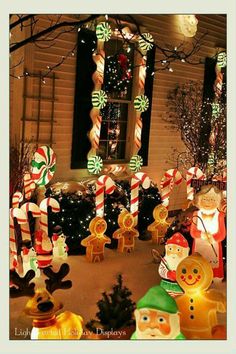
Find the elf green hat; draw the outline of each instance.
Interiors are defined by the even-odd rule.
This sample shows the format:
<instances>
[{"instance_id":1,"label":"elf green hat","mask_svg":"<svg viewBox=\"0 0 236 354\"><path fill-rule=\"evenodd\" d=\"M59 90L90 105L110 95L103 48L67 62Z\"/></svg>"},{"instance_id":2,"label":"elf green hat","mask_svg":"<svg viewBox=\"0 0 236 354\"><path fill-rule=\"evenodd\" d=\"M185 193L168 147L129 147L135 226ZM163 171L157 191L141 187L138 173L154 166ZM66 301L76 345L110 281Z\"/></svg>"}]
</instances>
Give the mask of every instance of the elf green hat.
<instances>
[{"instance_id":1,"label":"elf green hat","mask_svg":"<svg viewBox=\"0 0 236 354\"><path fill-rule=\"evenodd\" d=\"M149 289L145 295L137 302L137 309L148 308L154 309L169 313L176 313L178 312L178 308L174 299L167 293L165 289L158 285Z\"/></svg>"}]
</instances>

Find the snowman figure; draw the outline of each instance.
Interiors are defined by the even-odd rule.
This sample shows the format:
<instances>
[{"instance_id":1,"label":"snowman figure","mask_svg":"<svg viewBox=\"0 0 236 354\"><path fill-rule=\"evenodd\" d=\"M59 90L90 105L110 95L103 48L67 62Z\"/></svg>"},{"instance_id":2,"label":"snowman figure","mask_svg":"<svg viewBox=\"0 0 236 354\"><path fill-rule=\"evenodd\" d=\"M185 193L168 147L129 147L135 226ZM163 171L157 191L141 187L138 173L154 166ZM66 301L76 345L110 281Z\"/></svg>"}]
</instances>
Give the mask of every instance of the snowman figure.
<instances>
[{"instance_id":1,"label":"snowman figure","mask_svg":"<svg viewBox=\"0 0 236 354\"><path fill-rule=\"evenodd\" d=\"M59 226L58 226L54 228L54 232L52 236L53 248L53 257L60 258L64 260L67 258L68 254L68 247L66 244L66 237L62 232L62 228Z\"/></svg>"},{"instance_id":2,"label":"snowman figure","mask_svg":"<svg viewBox=\"0 0 236 354\"><path fill-rule=\"evenodd\" d=\"M23 265L23 277L29 270L33 270L35 273L35 277L40 277L40 269L38 268L38 264L37 255L34 248L32 247L29 248L25 246L23 246L21 253Z\"/></svg>"}]
</instances>

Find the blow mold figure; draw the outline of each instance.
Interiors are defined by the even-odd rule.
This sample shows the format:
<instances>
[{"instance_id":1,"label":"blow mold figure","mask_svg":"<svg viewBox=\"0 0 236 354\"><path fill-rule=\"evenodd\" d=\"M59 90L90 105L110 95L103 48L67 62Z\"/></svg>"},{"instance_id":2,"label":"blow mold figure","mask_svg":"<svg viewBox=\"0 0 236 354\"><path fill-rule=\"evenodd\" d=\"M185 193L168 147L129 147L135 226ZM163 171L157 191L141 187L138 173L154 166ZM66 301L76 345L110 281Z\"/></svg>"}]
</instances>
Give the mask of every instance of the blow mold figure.
<instances>
[{"instance_id":1,"label":"blow mold figure","mask_svg":"<svg viewBox=\"0 0 236 354\"><path fill-rule=\"evenodd\" d=\"M210 263L203 257L200 254L196 253L185 258L178 266L176 272L176 279L180 286L184 290L184 294L177 297L176 300L181 315L180 320L181 330L187 339L217 339L214 334L218 326L217 316L217 312L226 312L226 303L225 296L217 290L213 289L208 290L213 280L213 272Z\"/></svg>"},{"instance_id":2,"label":"blow mold figure","mask_svg":"<svg viewBox=\"0 0 236 354\"><path fill-rule=\"evenodd\" d=\"M118 218L118 225L121 227L113 233L113 237L114 239L118 239L118 251L121 252L130 252L134 249L135 243L135 238L139 237L139 233L134 227L134 218L132 214L130 213L125 209L123 209Z\"/></svg>"},{"instance_id":3,"label":"blow mold figure","mask_svg":"<svg viewBox=\"0 0 236 354\"><path fill-rule=\"evenodd\" d=\"M153 223L148 226L147 230L151 232L152 238L152 242L158 244L160 244L164 237L168 227L171 225L165 220L168 216L168 211L166 207L162 205L158 205L154 208L153 212L153 216L155 220Z\"/></svg>"},{"instance_id":4,"label":"blow mold figure","mask_svg":"<svg viewBox=\"0 0 236 354\"><path fill-rule=\"evenodd\" d=\"M97 216L96 217L92 219L89 225L89 229L91 233L89 236L82 240L81 245L85 247L86 247L86 255L87 259L91 262L99 262L103 260L104 258L104 254L105 244L110 244L111 242L110 238L103 234L106 231L107 225L106 221L101 217Z\"/></svg>"},{"instance_id":5,"label":"blow mold figure","mask_svg":"<svg viewBox=\"0 0 236 354\"><path fill-rule=\"evenodd\" d=\"M152 339L150 340L159 339L185 339L184 335L180 332L180 316L177 305L175 301L162 287L158 285L149 289L147 293L137 303L137 307L134 313L136 321L136 330L131 337L131 339Z\"/></svg>"}]
</instances>

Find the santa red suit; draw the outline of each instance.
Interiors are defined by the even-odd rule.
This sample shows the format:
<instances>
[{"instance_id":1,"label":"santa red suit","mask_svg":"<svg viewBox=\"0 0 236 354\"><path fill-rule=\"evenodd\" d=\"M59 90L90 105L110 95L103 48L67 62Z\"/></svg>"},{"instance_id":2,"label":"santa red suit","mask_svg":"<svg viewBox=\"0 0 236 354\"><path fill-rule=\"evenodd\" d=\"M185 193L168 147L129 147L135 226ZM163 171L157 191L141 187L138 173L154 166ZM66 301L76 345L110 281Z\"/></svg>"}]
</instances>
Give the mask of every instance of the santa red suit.
<instances>
[{"instance_id":1,"label":"santa red suit","mask_svg":"<svg viewBox=\"0 0 236 354\"><path fill-rule=\"evenodd\" d=\"M201 210L193 212L193 221L191 225L190 231L191 235L194 239L192 249L192 253L196 252L200 253L203 257L207 259L211 265L213 270L214 278L223 278L224 276L223 264L222 249L221 241L225 239L226 234L225 223L224 221L225 215L223 212L219 212L218 210L214 211L212 215L208 215L204 214ZM209 241L211 238L211 243L203 236L205 233L205 229L206 229L210 236ZM203 227L201 220L203 221L205 228ZM214 248L213 250L212 245Z\"/></svg>"}]
</instances>

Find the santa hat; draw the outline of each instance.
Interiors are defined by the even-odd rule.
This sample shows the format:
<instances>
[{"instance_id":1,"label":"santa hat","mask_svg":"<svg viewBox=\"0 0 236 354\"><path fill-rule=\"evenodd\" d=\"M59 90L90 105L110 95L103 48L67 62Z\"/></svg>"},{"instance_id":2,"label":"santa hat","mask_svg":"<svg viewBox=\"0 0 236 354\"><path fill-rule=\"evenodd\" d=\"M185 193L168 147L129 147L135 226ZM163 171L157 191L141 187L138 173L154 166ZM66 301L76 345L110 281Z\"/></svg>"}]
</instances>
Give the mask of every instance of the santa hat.
<instances>
[{"instance_id":1,"label":"santa hat","mask_svg":"<svg viewBox=\"0 0 236 354\"><path fill-rule=\"evenodd\" d=\"M184 248L188 248L189 246L187 241L183 235L180 233L178 232L174 234L173 233L172 237L171 237L167 240L166 245L170 244L174 244Z\"/></svg>"}]
</instances>

